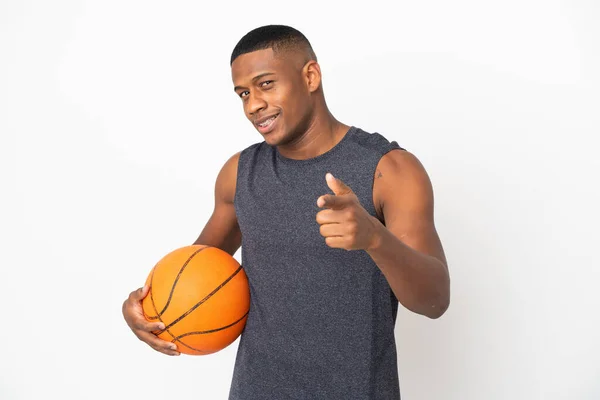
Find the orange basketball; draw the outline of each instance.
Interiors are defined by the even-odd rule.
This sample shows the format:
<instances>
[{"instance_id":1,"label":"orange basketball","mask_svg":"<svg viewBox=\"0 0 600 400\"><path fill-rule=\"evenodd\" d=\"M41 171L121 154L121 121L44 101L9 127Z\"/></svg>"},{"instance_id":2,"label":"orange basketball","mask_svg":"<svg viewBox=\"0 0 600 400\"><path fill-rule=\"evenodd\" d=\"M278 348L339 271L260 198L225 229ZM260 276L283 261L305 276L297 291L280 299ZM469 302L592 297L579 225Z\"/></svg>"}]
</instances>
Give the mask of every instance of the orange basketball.
<instances>
[{"instance_id":1,"label":"orange basketball","mask_svg":"<svg viewBox=\"0 0 600 400\"><path fill-rule=\"evenodd\" d=\"M163 257L151 271L146 281L150 288L148 294L142 301L143 311L147 320L154 322L160 320L165 324L165 330L155 333L159 338L175 343L181 353L193 355L204 355L216 352L226 347L238 338L244 328L250 305L250 294L247 276L238 262L230 255L224 251L214 247L202 245L192 245L177 249Z\"/></svg>"}]
</instances>

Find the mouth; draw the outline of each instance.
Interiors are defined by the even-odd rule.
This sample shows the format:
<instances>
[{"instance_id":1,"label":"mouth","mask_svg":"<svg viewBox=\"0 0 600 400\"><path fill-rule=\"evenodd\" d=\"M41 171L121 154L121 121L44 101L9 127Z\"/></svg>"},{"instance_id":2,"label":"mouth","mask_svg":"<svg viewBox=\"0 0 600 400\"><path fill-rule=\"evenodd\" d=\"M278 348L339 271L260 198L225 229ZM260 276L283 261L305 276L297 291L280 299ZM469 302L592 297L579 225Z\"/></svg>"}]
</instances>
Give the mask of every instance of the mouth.
<instances>
[{"instance_id":1,"label":"mouth","mask_svg":"<svg viewBox=\"0 0 600 400\"><path fill-rule=\"evenodd\" d=\"M275 126L275 122L277 119L279 115L279 113L269 117L263 118L254 122L255 125L259 131L263 134L267 133L273 130Z\"/></svg>"}]
</instances>

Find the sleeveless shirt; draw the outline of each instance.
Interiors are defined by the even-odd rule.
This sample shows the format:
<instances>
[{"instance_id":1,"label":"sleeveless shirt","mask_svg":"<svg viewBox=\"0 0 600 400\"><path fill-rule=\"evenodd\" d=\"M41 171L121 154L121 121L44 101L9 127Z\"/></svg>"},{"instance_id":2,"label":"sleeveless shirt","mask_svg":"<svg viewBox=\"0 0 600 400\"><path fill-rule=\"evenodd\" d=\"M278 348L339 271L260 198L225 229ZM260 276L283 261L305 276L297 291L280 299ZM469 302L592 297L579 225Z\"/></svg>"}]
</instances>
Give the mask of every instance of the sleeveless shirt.
<instances>
[{"instance_id":1,"label":"sleeveless shirt","mask_svg":"<svg viewBox=\"0 0 600 400\"><path fill-rule=\"evenodd\" d=\"M310 400L315 399L338 400L396 400L400 398L394 331L398 302L383 274L365 251L329 248L320 233L316 215L321 210L316 203L319 196L330 193L325 178L327 171L342 180L355 192L361 204L372 216L377 217L373 200L374 173L381 157L391 150L403 148L378 133L369 133L352 126L341 140L330 150L314 158L299 160L283 157L276 147L263 142L254 144L242 151L239 157L234 205L242 237L242 264L249 281L251 302L245 327L240 338L229 395L229 400Z\"/></svg>"}]
</instances>

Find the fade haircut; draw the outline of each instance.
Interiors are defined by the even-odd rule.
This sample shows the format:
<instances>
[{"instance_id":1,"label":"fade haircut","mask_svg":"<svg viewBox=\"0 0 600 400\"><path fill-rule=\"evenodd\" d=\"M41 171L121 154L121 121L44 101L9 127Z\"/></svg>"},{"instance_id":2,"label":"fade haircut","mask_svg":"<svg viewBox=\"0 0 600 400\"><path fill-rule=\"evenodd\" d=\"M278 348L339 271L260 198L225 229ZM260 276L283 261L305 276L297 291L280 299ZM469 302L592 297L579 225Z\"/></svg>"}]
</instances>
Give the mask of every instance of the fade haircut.
<instances>
[{"instance_id":1,"label":"fade haircut","mask_svg":"<svg viewBox=\"0 0 600 400\"><path fill-rule=\"evenodd\" d=\"M281 25L267 25L252 30L242 37L233 50L230 61L230 67L238 56L259 50L272 48L276 54L280 52L288 51L304 53L306 57L306 61L312 60L317 61L316 56L308 39L299 31L289 26Z\"/></svg>"}]
</instances>

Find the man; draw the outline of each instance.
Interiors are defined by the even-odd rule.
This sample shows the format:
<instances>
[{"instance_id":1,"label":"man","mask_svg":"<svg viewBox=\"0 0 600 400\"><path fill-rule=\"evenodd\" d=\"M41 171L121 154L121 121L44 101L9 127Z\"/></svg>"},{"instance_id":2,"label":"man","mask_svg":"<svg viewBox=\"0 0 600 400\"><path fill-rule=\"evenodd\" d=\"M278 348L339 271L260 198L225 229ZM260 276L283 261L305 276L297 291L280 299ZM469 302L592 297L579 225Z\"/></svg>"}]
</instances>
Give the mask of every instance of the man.
<instances>
[{"instance_id":1,"label":"man","mask_svg":"<svg viewBox=\"0 0 600 400\"><path fill-rule=\"evenodd\" d=\"M242 246L242 262L251 287L251 308L239 344L229 399L399 399L399 389L394 331L398 302L411 311L432 318L439 318L449 306L449 276L444 252L434 225L432 187L425 170L416 157L385 137L338 122L326 107L319 65L307 37L289 26L272 25L258 28L245 35L235 47L230 61L235 93L241 98L245 114L264 139L229 158L216 179L214 212L195 243L219 247L232 255ZM124 317L135 334L154 349L170 355L178 355L175 344L160 340L150 332L163 327L144 319L139 303L148 292L147 286L131 293L123 306Z\"/></svg>"}]
</instances>

